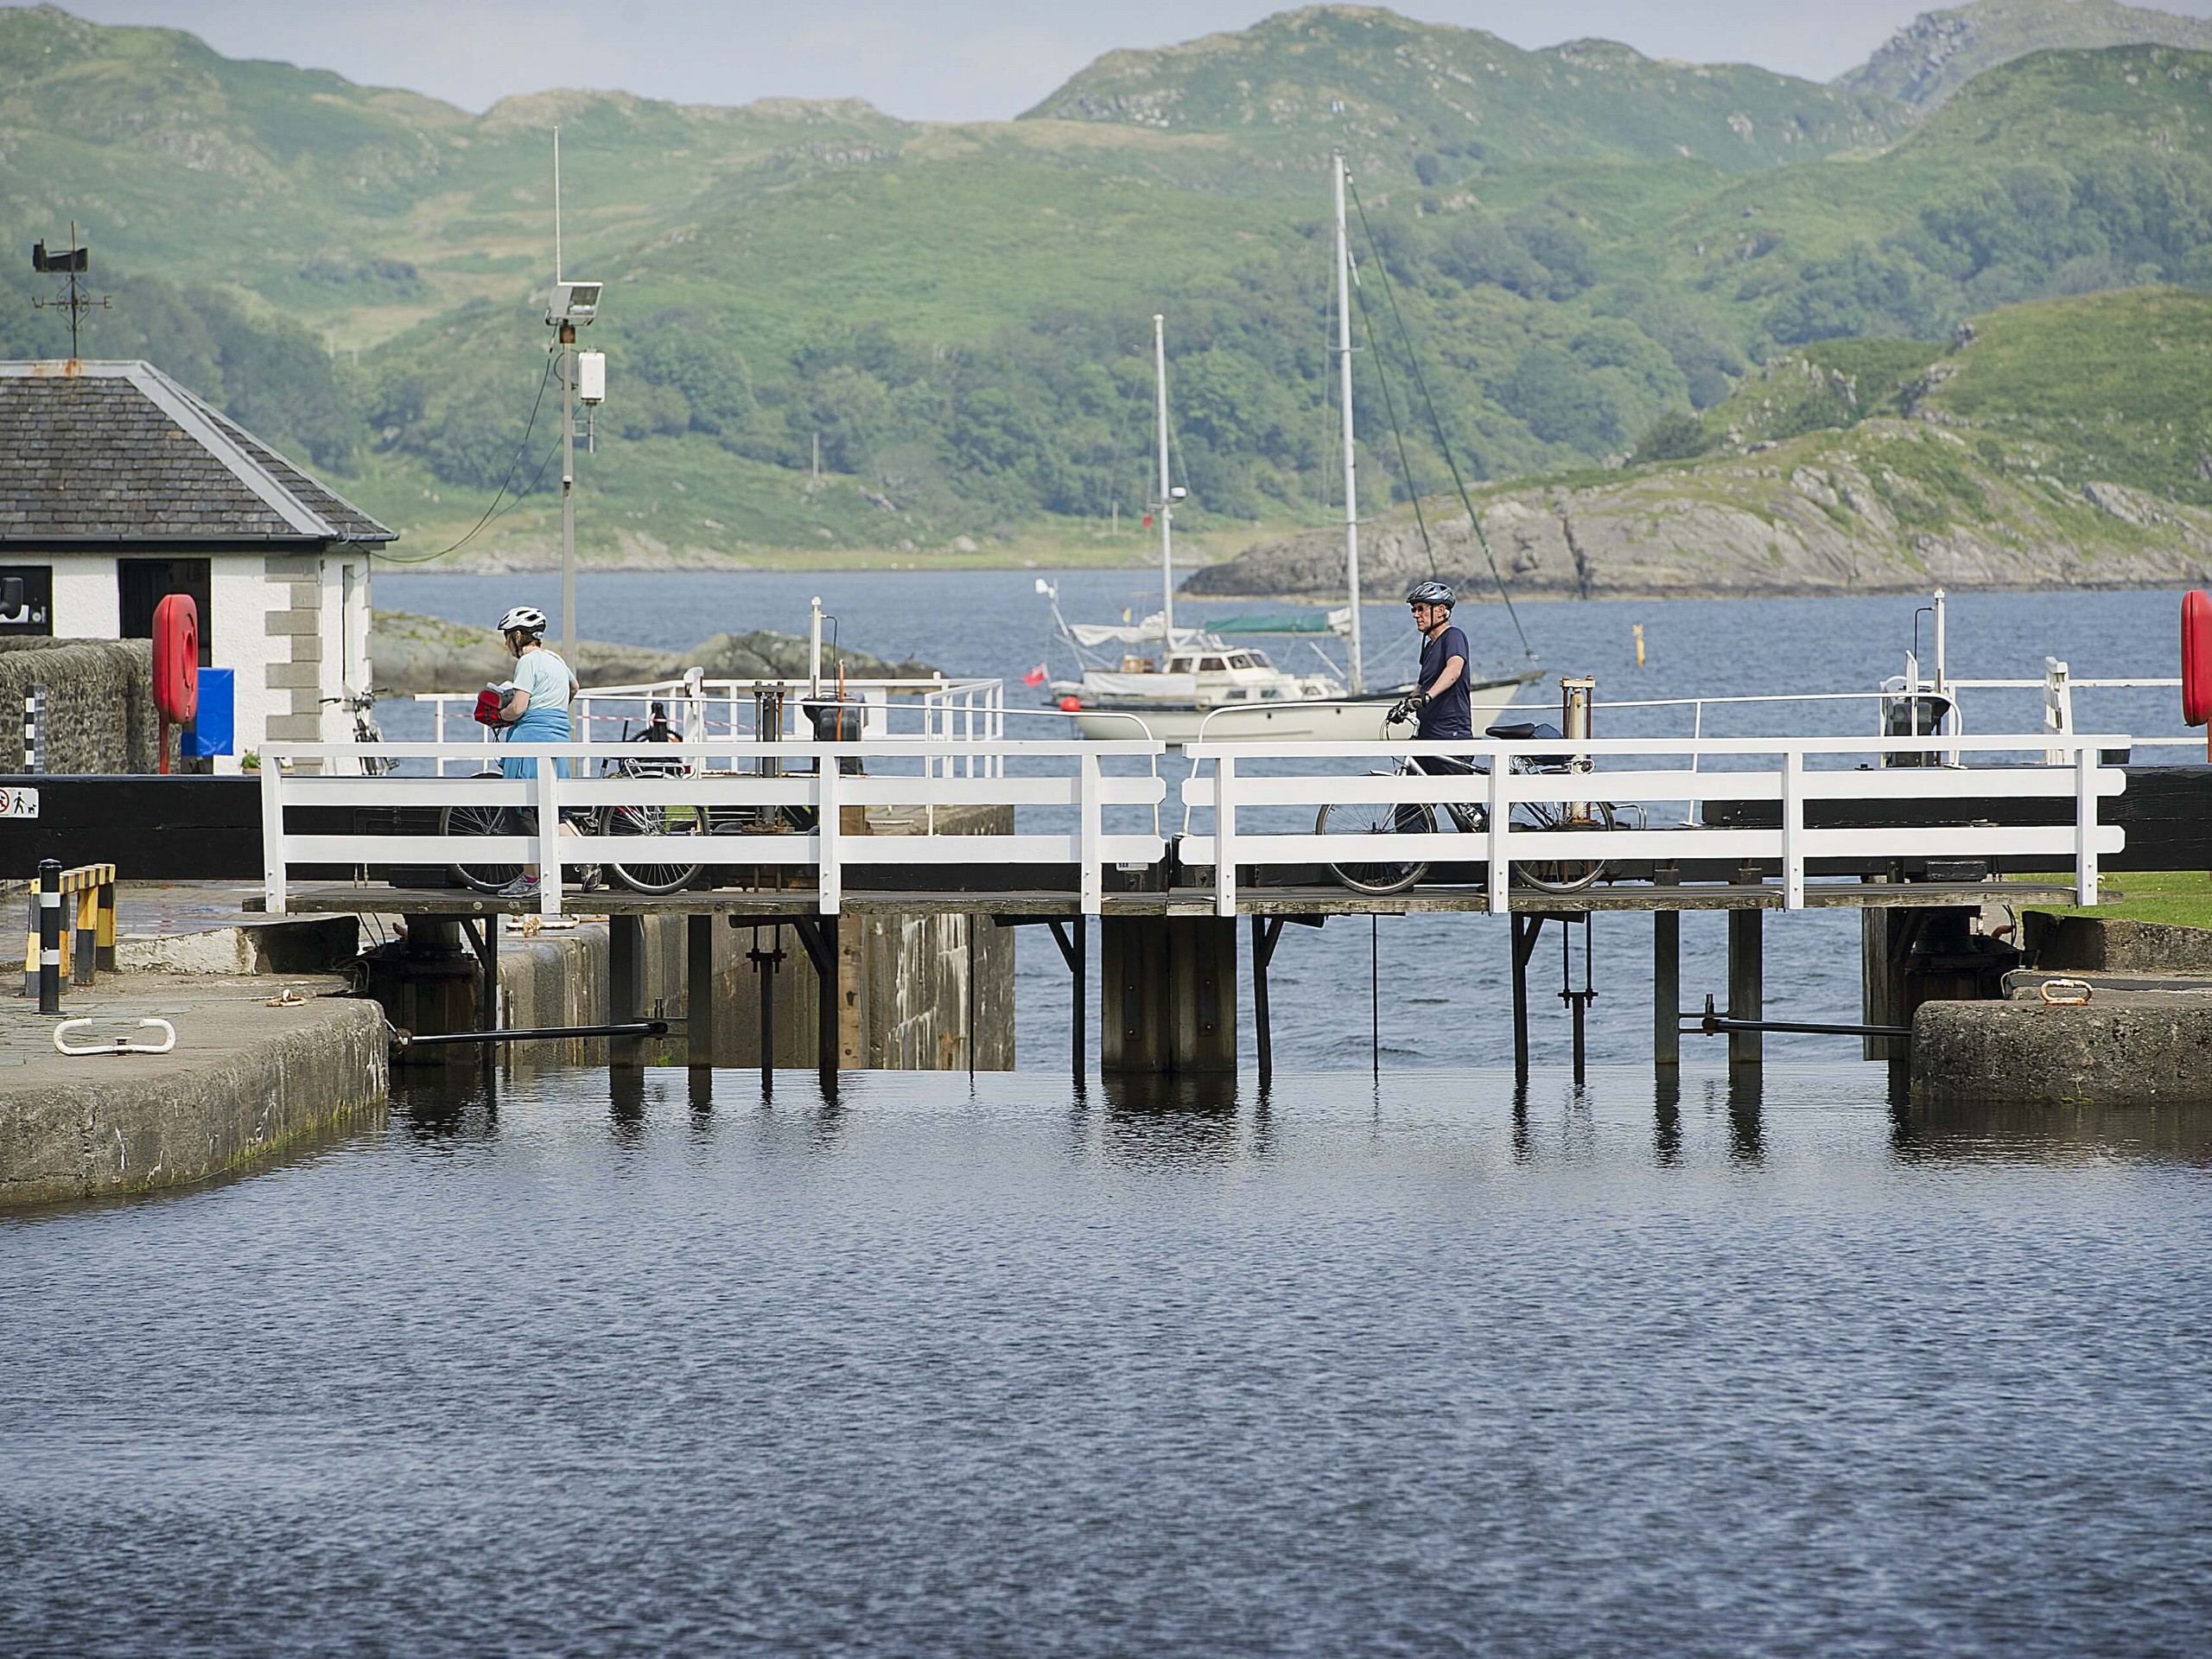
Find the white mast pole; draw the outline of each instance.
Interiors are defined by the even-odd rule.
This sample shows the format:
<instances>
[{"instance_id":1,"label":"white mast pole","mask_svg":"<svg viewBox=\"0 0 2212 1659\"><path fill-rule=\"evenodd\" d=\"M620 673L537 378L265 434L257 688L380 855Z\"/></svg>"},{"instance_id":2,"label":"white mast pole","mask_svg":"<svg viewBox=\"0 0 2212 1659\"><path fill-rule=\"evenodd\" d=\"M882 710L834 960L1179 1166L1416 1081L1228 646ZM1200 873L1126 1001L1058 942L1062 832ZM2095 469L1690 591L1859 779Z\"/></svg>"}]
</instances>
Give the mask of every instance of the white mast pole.
<instances>
[{"instance_id":1,"label":"white mast pole","mask_svg":"<svg viewBox=\"0 0 2212 1659\"><path fill-rule=\"evenodd\" d=\"M572 397L575 329L565 315L556 326L562 423L563 429L562 496L562 654L571 675L577 675L577 613L575 533L573 401ZM556 285L561 281L561 191L558 126L554 129L554 183L556 224Z\"/></svg>"},{"instance_id":2,"label":"white mast pole","mask_svg":"<svg viewBox=\"0 0 2212 1659\"><path fill-rule=\"evenodd\" d=\"M1164 315L1155 313L1155 355L1160 518L1163 582L1163 620L1162 667L1164 671L1167 654L1173 652L1173 613L1169 450L1169 435L1164 340Z\"/></svg>"},{"instance_id":3,"label":"white mast pole","mask_svg":"<svg viewBox=\"0 0 2212 1659\"><path fill-rule=\"evenodd\" d=\"M1351 607L1348 651L1351 692L1356 696L1364 692L1353 416L1351 268L1345 213L1347 172L1341 151L1333 156L1333 172L1338 309L1338 346L1347 581Z\"/></svg>"}]
</instances>

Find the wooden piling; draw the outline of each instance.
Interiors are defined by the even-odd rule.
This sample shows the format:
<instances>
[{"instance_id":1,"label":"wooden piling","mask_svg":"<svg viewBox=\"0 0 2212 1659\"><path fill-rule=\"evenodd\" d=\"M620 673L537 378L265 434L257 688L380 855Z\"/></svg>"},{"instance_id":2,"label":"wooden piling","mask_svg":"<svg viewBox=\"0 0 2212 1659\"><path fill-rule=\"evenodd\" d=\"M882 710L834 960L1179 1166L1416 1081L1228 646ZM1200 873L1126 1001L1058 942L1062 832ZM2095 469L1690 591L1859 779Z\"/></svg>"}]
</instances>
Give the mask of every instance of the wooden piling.
<instances>
[{"instance_id":1,"label":"wooden piling","mask_svg":"<svg viewBox=\"0 0 2212 1659\"><path fill-rule=\"evenodd\" d=\"M1681 1059L1680 1026L1680 911L1655 910L1653 913L1653 1033L1655 1071L1662 1077L1679 1076Z\"/></svg>"},{"instance_id":2,"label":"wooden piling","mask_svg":"<svg viewBox=\"0 0 2212 1659\"><path fill-rule=\"evenodd\" d=\"M715 956L715 918L709 912L695 912L686 918L687 1064L694 1067L712 1066L719 1056L720 1034L716 1029Z\"/></svg>"},{"instance_id":3,"label":"wooden piling","mask_svg":"<svg viewBox=\"0 0 2212 1659\"><path fill-rule=\"evenodd\" d=\"M1728 911L1729 1015L1732 1020L1763 1020L1763 910L1747 907ZM1763 1069L1763 1033L1757 1031L1732 1031L1728 1036L1731 1072L1756 1078Z\"/></svg>"}]
</instances>

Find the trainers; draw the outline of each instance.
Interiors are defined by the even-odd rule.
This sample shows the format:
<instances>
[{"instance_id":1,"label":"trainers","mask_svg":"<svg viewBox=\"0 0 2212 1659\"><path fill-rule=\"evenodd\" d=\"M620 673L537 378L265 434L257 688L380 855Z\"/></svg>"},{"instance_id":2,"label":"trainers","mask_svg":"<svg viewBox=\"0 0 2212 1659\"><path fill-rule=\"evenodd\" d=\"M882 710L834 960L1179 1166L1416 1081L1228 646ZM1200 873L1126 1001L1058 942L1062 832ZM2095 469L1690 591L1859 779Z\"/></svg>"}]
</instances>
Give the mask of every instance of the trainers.
<instances>
[{"instance_id":1,"label":"trainers","mask_svg":"<svg viewBox=\"0 0 2212 1659\"><path fill-rule=\"evenodd\" d=\"M499 891L497 896L511 899L537 899L540 892L540 878L528 875L518 875Z\"/></svg>"}]
</instances>

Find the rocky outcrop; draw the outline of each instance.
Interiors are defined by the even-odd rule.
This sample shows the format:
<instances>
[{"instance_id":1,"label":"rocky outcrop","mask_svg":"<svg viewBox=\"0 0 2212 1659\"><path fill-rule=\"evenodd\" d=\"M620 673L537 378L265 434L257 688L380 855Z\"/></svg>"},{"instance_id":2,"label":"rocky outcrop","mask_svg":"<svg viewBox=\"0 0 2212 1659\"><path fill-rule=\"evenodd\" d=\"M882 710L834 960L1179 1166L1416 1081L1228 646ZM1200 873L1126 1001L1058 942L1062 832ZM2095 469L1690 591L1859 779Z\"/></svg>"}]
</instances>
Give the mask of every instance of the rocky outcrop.
<instances>
[{"instance_id":1,"label":"rocky outcrop","mask_svg":"<svg viewBox=\"0 0 2212 1659\"><path fill-rule=\"evenodd\" d=\"M375 685L379 693L468 692L511 677L512 664L497 637L482 627L397 611L378 610L373 618L370 649ZM739 634L721 632L684 652L670 652L590 640L579 641L576 676L585 686L631 684L678 677L696 665L710 678L791 677L808 671L809 641L804 637L765 631ZM834 668L841 658L848 675L855 677L927 677L935 671L918 662L894 663L849 650L839 652L824 644L824 669Z\"/></svg>"},{"instance_id":2,"label":"rocky outcrop","mask_svg":"<svg viewBox=\"0 0 2212 1659\"><path fill-rule=\"evenodd\" d=\"M1836 85L1858 92L1893 97L1922 111L1932 109L1979 73L2034 51L2152 44L2199 50L2212 48L2212 23L2155 9L2122 5L2112 0L1977 0L1961 8L1924 12L1891 37L1866 63L1840 77Z\"/></svg>"},{"instance_id":3,"label":"rocky outcrop","mask_svg":"<svg viewBox=\"0 0 2212 1659\"><path fill-rule=\"evenodd\" d=\"M1629 474L1599 484L1485 492L1475 502L1500 575L1516 593L1574 597L1713 596L1965 588L2126 588L2202 584L2212 572L2212 513L2114 484L2068 485L1992 465L1957 435L1928 422L1882 420L1764 448L1759 453ZM1362 535L1363 582L1370 598L1401 592L1433 570L1478 596L1491 588L1487 563L1465 512L1440 521L1432 508L1428 546L1411 520L1380 522ZM1344 588L1341 531L1319 531L1255 546L1191 578L1188 592L1213 596L1337 596Z\"/></svg>"}]
</instances>

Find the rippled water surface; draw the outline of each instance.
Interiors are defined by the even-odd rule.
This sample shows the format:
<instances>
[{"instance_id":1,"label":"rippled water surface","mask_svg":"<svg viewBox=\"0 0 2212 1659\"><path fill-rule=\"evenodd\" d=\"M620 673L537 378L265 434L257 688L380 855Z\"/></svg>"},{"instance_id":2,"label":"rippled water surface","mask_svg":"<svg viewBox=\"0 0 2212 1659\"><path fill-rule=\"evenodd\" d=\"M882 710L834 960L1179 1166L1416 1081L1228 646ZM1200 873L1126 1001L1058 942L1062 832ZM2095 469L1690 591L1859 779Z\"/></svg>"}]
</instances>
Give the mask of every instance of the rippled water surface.
<instances>
[{"instance_id":1,"label":"rippled water surface","mask_svg":"<svg viewBox=\"0 0 2212 1659\"><path fill-rule=\"evenodd\" d=\"M747 1074L551 1072L479 1093L409 1095L382 1124L260 1176L205 1191L0 1222L0 1651L10 1653L2185 1654L2212 1643L2203 1540L2212 1533L2212 1341L2204 1316L2212 1120L2077 1112L1909 1114L1889 1105L1881 1067L1777 1069L1756 1106L1694 1071L1676 1105L1656 1104L1648 1071L1601 1070L1586 1095L1540 1071L1522 1109L1492 1071L1283 1077L1268 1100L1143 1099L1039 1077L862 1076L826 1103L810 1077Z\"/></svg>"}]
</instances>

